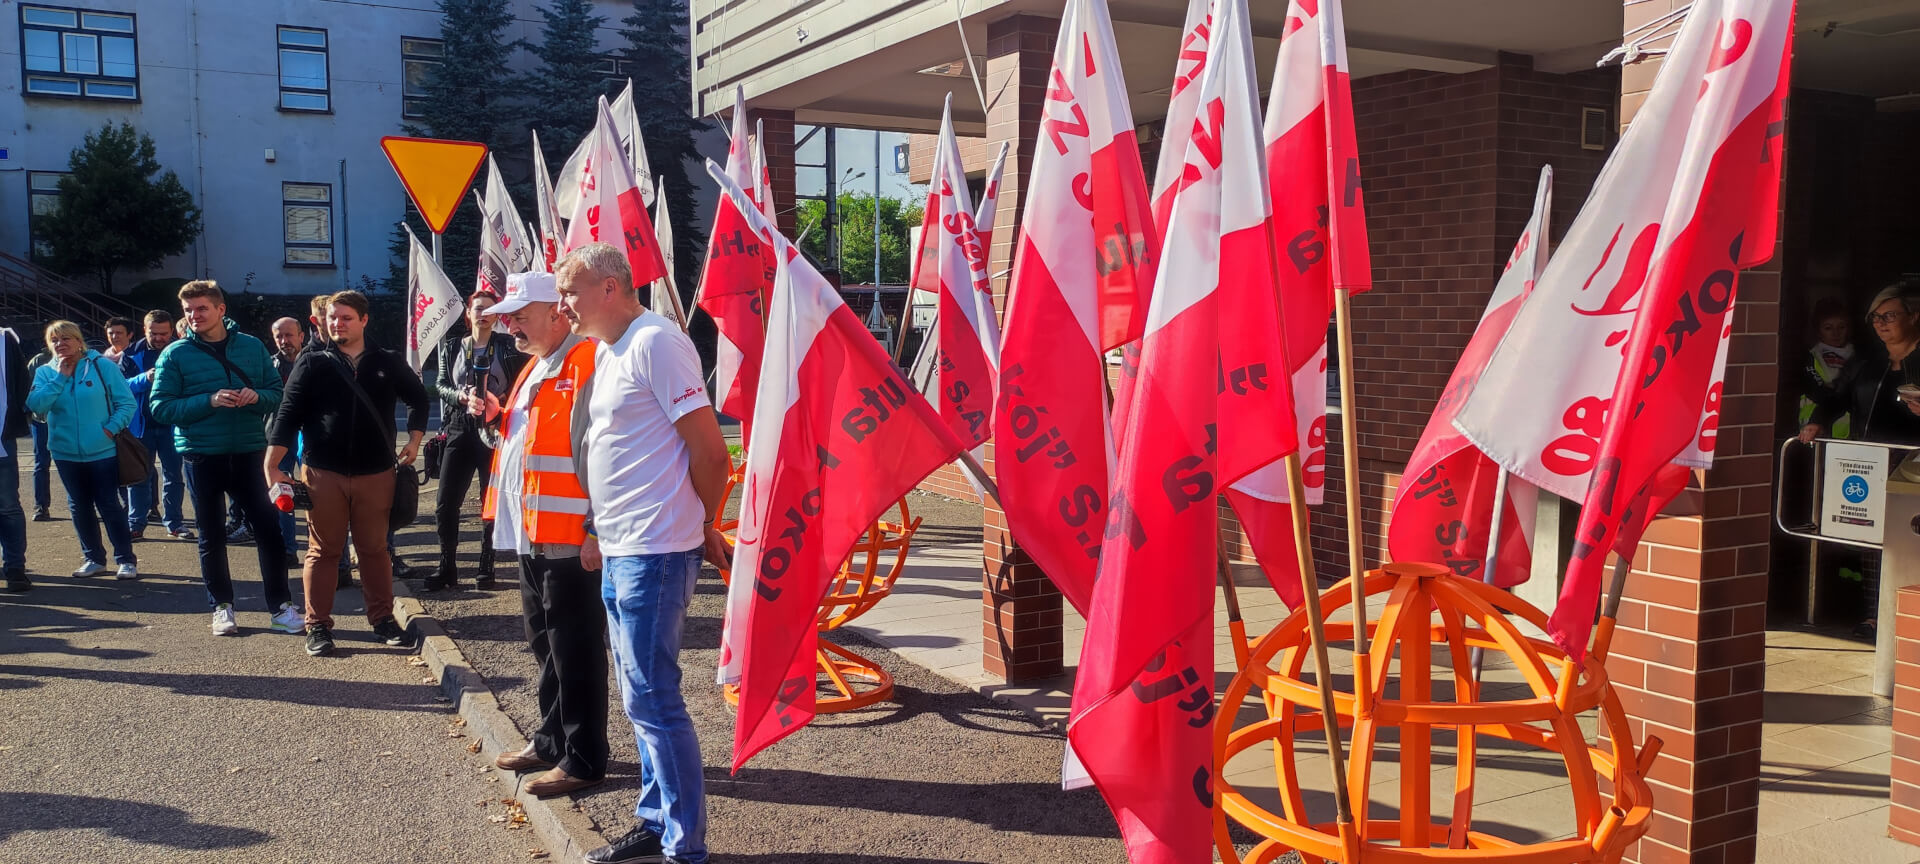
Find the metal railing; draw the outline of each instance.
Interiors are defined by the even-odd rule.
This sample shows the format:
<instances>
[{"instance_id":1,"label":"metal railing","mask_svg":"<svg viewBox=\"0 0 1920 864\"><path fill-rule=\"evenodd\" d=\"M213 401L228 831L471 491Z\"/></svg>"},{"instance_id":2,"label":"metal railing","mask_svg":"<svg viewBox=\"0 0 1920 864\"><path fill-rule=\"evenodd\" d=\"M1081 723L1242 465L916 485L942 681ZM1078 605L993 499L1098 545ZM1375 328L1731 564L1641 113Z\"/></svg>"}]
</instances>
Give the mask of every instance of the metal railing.
<instances>
[{"instance_id":1,"label":"metal railing","mask_svg":"<svg viewBox=\"0 0 1920 864\"><path fill-rule=\"evenodd\" d=\"M1795 437L1784 440L1777 455L1774 514L1775 525L1780 531L1794 537L1820 542L1839 544L1878 551L1883 548L1883 544L1827 535L1819 532L1820 515L1824 494L1824 449L1827 444L1834 443L1881 448L1898 453L1920 450L1920 446L1891 444L1855 440L1819 438L1809 444ZM1809 496L1809 511L1807 521L1794 525L1787 524L1785 511L1788 473L1788 452L1796 443L1813 449L1815 454Z\"/></svg>"},{"instance_id":2,"label":"metal railing","mask_svg":"<svg viewBox=\"0 0 1920 864\"><path fill-rule=\"evenodd\" d=\"M96 325L113 316L138 317L142 311L126 301L105 294L87 291L77 282L32 262L0 251L0 319L13 326L40 324L61 318Z\"/></svg>"}]
</instances>

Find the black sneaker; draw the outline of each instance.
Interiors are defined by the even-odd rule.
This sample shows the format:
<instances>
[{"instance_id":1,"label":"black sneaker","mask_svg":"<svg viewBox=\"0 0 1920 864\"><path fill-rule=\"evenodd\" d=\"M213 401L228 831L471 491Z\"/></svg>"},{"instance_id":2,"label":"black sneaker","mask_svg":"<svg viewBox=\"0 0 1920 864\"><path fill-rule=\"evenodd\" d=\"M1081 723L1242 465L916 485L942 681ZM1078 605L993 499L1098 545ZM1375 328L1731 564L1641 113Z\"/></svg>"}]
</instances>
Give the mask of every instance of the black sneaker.
<instances>
[{"instance_id":1,"label":"black sneaker","mask_svg":"<svg viewBox=\"0 0 1920 864\"><path fill-rule=\"evenodd\" d=\"M43 507L35 509L32 517L32 521L37 522L46 522L53 521L48 509Z\"/></svg>"},{"instance_id":2,"label":"black sneaker","mask_svg":"<svg viewBox=\"0 0 1920 864\"><path fill-rule=\"evenodd\" d=\"M494 575L490 573L485 573L477 576L475 583L477 590L491 591L496 589L497 585Z\"/></svg>"},{"instance_id":3,"label":"black sneaker","mask_svg":"<svg viewBox=\"0 0 1920 864\"><path fill-rule=\"evenodd\" d=\"M18 594L28 592L32 587L32 582L23 571L10 571L5 573L5 584L2 590L6 593Z\"/></svg>"},{"instance_id":4,"label":"black sneaker","mask_svg":"<svg viewBox=\"0 0 1920 864\"><path fill-rule=\"evenodd\" d=\"M336 648L328 626L316 625L308 625L307 631L306 652L312 657L331 656Z\"/></svg>"},{"instance_id":5,"label":"black sneaker","mask_svg":"<svg viewBox=\"0 0 1920 864\"><path fill-rule=\"evenodd\" d=\"M422 584L422 590L430 592L437 592L458 587L458 578L451 576L443 576L436 573L426 577Z\"/></svg>"},{"instance_id":6,"label":"black sneaker","mask_svg":"<svg viewBox=\"0 0 1920 864\"><path fill-rule=\"evenodd\" d=\"M251 544L254 540L254 534L244 525L228 526L226 533L226 540L228 544L238 545Z\"/></svg>"},{"instance_id":7,"label":"black sneaker","mask_svg":"<svg viewBox=\"0 0 1920 864\"><path fill-rule=\"evenodd\" d=\"M395 618L387 617L375 623L372 628L374 635L389 645L396 646L405 645L411 643L411 638L406 629L400 626Z\"/></svg>"},{"instance_id":8,"label":"black sneaker","mask_svg":"<svg viewBox=\"0 0 1920 864\"><path fill-rule=\"evenodd\" d=\"M609 844L586 853L585 860L589 864L663 864L669 860L664 853L661 839L650 831L643 827L636 828Z\"/></svg>"}]
</instances>

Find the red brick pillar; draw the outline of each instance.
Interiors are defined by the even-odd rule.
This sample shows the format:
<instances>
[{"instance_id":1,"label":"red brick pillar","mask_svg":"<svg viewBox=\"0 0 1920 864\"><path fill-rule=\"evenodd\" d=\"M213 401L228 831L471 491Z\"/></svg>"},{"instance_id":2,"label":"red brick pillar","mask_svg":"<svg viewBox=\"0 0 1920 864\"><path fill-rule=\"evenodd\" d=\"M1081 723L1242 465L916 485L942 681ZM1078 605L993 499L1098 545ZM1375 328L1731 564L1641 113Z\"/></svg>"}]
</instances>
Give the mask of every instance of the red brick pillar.
<instances>
[{"instance_id":1,"label":"red brick pillar","mask_svg":"<svg viewBox=\"0 0 1920 864\"><path fill-rule=\"evenodd\" d=\"M1896 620L1896 653L1891 780L1890 837L1920 846L1920 586L1910 586L1897 591Z\"/></svg>"},{"instance_id":2,"label":"red brick pillar","mask_svg":"<svg viewBox=\"0 0 1920 864\"><path fill-rule=\"evenodd\" d=\"M1019 14L988 24L985 91L997 95L987 119L986 152L996 152L1001 142L1010 142L1010 154L1003 172L989 272L1000 273L1011 267L1028 173L1032 167L1058 19ZM1051 677L1063 672L1063 598L1051 581L1011 539L1004 514L990 499L984 506L983 557L983 668L1010 682ZM1009 275L993 279L996 307L1004 312ZM970 88L956 88L956 101L973 99ZM988 443L985 464L993 472L994 444Z\"/></svg>"},{"instance_id":3,"label":"red brick pillar","mask_svg":"<svg viewBox=\"0 0 1920 864\"><path fill-rule=\"evenodd\" d=\"M790 238L796 235L796 188L794 114L789 110L749 108L748 114L750 131L756 122L766 135L763 143L775 206L776 222L783 233Z\"/></svg>"},{"instance_id":4,"label":"red brick pillar","mask_svg":"<svg viewBox=\"0 0 1920 864\"><path fill-rule=\"evenodd\" d=\"M1649 775L1656 811L1648 834L1629 852L1629 860L1653 864L1668 862L1744 862L1755 860L1761 751L1773 455L1781 249L1767 264L1741 274L1717 439L1715 467L1671 505L1649 531L1635 554L1608 666L1637 736L1657 735L1666 745ZM1628 66L1622 73L1621 122L1630 123L1652 85L1658 60ZM1629 30L1673 8L1671 0L1636 0L1625 4L1624 26Z\"/></svg>"}]
</instances>

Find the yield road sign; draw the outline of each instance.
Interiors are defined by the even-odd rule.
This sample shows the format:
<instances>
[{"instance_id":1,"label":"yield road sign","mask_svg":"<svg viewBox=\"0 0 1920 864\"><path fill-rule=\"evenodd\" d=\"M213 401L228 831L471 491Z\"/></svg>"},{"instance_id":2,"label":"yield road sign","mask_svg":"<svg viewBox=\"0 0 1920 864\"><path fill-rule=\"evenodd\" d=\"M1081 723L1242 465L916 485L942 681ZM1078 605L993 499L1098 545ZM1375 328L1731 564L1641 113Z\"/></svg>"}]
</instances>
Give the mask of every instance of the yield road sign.
<instances>
[{"instance_id":1,"label":"yield road sign","mask_svg":"<svg viewBox=\"0 0 1920 864\"><path fill-rule=\"evenodd\" d=\"M475 142L394 136L386 136L381 139L381 146L411 199L434 234L443 233L486 157L487 145Z\"/></svg>"}]
</instances>

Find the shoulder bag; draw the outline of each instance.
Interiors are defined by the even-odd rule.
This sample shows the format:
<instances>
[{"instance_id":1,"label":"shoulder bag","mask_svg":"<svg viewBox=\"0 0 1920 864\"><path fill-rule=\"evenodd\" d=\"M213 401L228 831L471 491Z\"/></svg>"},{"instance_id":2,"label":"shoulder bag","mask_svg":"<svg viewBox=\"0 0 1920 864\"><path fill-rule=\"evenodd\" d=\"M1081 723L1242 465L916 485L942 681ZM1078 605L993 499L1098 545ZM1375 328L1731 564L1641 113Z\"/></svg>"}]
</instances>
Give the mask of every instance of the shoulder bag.
<instances>
[{"instance_id":1,"label":"shoulder bag","mask_svg":"<svg viewBox=\"0 0 1920 864\"><path fill-rule=\"evenodd\" d=\"M389 519L389 530L393 531L413 523L418 515L419 490L426 482L412 465L398 464L397 459L393 477L394 488ZM390 417L382 413L360 385L351 365L335 357L335 361L347 383L360 402L379 422L388 442L395 440L396 431L392 425Z\"/></svg>"},{"instance_id":2,"label":"shoulder bag","mask_svg":"<svg viewBox=\"0 0 1920 864\"><path fill-rule=\"evenodd\" d=\"M130 428L123 428L112 435L117 463L119 485L124 487L147 483L152 469L150 452L144 444L130 432ZM102 399L106 402L108 415L112 415L112 404L99 365L100 360L97 356L93 365L96 378L100 378Z\"/></svg>"}]
</instances>

